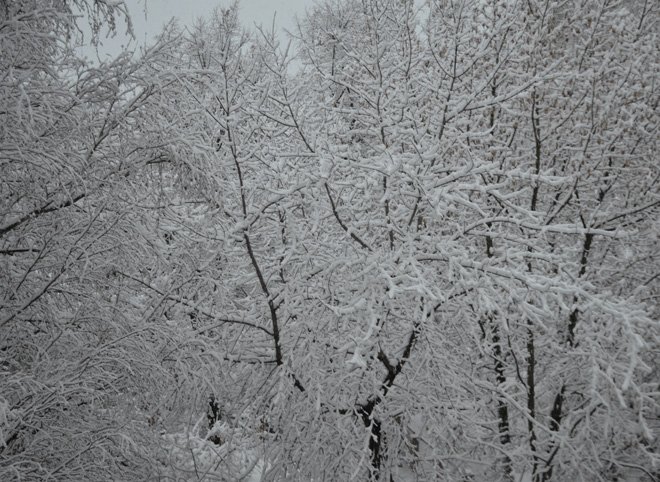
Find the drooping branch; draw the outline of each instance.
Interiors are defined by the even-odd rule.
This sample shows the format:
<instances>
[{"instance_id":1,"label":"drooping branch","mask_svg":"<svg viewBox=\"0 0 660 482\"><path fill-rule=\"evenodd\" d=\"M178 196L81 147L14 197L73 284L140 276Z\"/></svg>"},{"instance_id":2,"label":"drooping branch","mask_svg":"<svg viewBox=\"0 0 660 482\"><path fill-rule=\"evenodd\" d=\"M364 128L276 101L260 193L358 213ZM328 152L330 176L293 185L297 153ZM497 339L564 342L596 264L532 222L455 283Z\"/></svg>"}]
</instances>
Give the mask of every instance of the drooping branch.
<instances>
[{"instance_id":1,"label":"drooping branch","mask_svg":"<svg viewBox=\"0 0 660 482\"><path fill-rule=\"evenodd\" d=\"M84 198L87 193L83 192L62 202L54 204L54 202L50 201L39 208L33 210L19 218L6 224L0 228L0 239L9 232L17 228L31 219L33 219L45 214L57 211L73 205L78 201Z\"/></svg>"}]
</instances>

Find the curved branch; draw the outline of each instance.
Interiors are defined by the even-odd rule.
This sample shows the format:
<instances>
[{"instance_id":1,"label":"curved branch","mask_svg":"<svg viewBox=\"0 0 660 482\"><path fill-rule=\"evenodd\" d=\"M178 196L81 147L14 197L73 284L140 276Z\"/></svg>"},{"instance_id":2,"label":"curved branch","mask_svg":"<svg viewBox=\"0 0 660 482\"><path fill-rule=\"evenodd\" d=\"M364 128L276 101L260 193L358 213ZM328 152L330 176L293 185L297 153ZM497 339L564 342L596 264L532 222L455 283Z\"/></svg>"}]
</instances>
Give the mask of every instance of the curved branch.
<instances>
[{"instance_id":1,"label":"curved branch","mask_svg":"<svg viewBox=\"0 0 660 482\"><path fill-rule=\"evenodd\" d=\"M341 219L337 211L335 203L331 195L327 182L324 184L328 197L329 198L334 216L341 227L346 233L364 249L371 251L373 250L354 233L348 229L348 228Z\"/></svg>"}]
</instances>

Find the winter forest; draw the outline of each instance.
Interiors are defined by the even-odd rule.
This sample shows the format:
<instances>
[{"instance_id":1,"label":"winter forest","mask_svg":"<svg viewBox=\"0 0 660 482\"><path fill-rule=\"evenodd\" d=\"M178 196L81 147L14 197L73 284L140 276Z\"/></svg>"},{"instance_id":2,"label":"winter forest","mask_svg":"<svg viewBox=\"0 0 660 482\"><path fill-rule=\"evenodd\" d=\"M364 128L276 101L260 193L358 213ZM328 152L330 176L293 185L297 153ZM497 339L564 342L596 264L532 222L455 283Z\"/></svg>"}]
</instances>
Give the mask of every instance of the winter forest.
<instances>
[{"instance_id":1,"label":"winter forest","mask_svg":"<svg viewBox=\"0 0 660 482\"><path fill-rule=\"evenodd\" d=\"M311 5L288 38L266 28L246 30L238 21L238 5L222 8L186 27L170 22L148 48L103 62L86 61L76 48L86 28L97 42L103 31L130 28L130 17L122 0L0 0L0 480L325 481L448 482L657 481L660 475L660 140L660 5L653 0L323 0Z\"/></svg>"}]
</instances>

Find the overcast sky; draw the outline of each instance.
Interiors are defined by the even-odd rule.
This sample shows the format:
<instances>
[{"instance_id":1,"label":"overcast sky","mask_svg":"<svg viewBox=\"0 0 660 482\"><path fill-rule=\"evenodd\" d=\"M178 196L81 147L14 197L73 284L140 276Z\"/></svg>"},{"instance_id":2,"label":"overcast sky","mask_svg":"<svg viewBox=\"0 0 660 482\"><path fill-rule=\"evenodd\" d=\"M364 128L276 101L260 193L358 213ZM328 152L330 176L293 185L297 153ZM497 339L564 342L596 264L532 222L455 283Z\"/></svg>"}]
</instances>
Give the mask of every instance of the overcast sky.
<instances>
[{"instance_id":1,"label":"overcast sky","mask_svg":"<svg viewBox=\"0 0 660 482\"><path fill-rule=\"evenodd\" d=\"M118 26L118 32L115 38L101 38L102 44L98 49L101 59L109 55L114 56L118 54L125 45L135 46L135 42L142 45L150 41L172 17L177 17L183 25L190 25L195 18L206 15L217 6L227 7L232 4L232 0L146 0L146 6L144 0L124 0L132 19L136 36L136 41L125 35L125 27L122 22ZM296 15L303 17L306 8L314 6L314 0L241 0L239 4L240 17L244 27L253 28L255 24L261 24L270 27L276 12L276 28L294 30ZM91 49L83 49L86 55L95 57L96 53Z\"/></svg>"}]
</instances>

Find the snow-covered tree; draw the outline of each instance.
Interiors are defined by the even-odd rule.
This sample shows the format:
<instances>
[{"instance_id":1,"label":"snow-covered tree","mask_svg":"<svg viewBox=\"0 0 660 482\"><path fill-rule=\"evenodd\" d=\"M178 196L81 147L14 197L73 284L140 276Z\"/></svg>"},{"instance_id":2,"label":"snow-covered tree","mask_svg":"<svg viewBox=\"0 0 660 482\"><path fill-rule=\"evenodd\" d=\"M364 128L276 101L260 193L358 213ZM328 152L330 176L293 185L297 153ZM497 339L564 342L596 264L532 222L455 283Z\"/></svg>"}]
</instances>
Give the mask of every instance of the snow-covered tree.
<instances>
[{"instance_id":1,"label":"snow-covered tree","mask_svg":"<svg viewBox=\"0 0 660 482\"><path fill-rule=\"evenodd\" d=\"M0 145L0 297L0 474L6 478L207 478L223 480L609 480L652 477L657 473L658 219L658 10L651 2L516 0L335 0L311 8L289 45L267 29L245 32L238 20L238 4L218 10L184 30L172 23L143 55L92 66L76 58L67 37L75 33L71 6L88 11L95 31L124 13L121 2L25 2L5 10L0 28L3 56Z\"/></svg>"},{"instance_id":2,"label":"snow-covered tree","mask_svg":"<svg viewBox=\"0 0 660 482\"><path fill-rule=\"evenodd\" d=\"M105 479L147 476L153 471L143 457L151 448L148 420L169 375L162 362L167 330L158 324L159 304L148 305L120 272L146 258L149 245L140 238L137 186L144 185L140 178L152 152L140 144L139 132L132 132L138 112L146 108L155 90L143 71L164 46L157 46L135 62L126 54L109 63L90 65L75 56L73 39L77 31L73 9L85 9L91 22L122 18L123 7L115 2L28 1L5 3L0 12L1 77L0 124L0 382L0 476L3 480L84 479Z\"/></svg>"}]
</instances>

